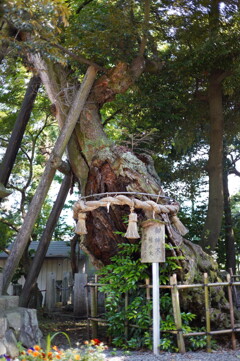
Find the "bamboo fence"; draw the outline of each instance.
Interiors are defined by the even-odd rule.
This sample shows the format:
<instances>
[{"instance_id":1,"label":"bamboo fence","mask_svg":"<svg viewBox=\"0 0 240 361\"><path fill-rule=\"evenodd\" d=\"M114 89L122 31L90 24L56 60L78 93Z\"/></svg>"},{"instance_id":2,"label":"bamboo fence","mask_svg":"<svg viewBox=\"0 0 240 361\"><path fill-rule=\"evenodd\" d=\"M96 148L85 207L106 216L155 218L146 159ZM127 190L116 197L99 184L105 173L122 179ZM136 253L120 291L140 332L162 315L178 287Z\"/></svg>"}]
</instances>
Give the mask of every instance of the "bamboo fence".
<instances>
[{"instance_id":1,"label":"bamboo fence","mask_svg":"<svg viewBox=\"0 0 240 361\"><path fill-rule=\"evenodd\" d=\"M240 286L240 281L234 281L235 276L232 274L227 274L227 282L209 283L208 274L204 272L203 279L203 283L193 284L178 284L176 274L170 277L170 285L160 285L160 289L169 289L171 292L173 311L174 320L175 322L176 330L161 331L164 333L176 334L178 348L179 352L184 353L186 352L184 339L187 337L200 336L206 336L207 348L207 352L211 352L211 338L216 335L231 334L232 349L236 350L236 333L240 331L240 327L235 323L234 312L233 294L236 295L236 286ZM195 289L201 287L204 291L205 317L205 331L184 333L182 326L181 308L179 294L179 290L190 289ZM227 291L229 304L229 312L231 328L216 330L211 330L211 313L210 306L211 302L210 295L210 288L220 286L227 287ZM107 324L107 320L102 317L104 315L98 315L97 307L98 289L104 284L98 283L97 276L94 282L87 283L86 289L90 288L90 301L91 309L90 314L87 315L88 321L88 333L91 325L92 335L93 338L97 338L98 323ZM146 288L146 300L148 303L151 299L150 291L152 286L147 278L145 285L139 285L140 288ZM128 337L130 327L131 328L141 328L137 325L130 324L125 320L125 336ZM125 308L128 308L128 295L126 292L125 297Z\"/></svg>"}]
</instances>

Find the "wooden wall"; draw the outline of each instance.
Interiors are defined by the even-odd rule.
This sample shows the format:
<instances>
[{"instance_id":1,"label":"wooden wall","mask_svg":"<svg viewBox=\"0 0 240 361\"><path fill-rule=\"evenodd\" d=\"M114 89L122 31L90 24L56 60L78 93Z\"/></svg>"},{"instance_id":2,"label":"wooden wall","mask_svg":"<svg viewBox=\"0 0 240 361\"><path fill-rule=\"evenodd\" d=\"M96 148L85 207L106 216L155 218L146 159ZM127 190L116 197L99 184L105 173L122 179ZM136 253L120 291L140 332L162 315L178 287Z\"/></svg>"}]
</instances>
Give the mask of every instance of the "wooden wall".
<instances>
[{"instance_id":1,"label":"wooden wall","mask_svg":"<svg viewBox=\"0 0 240 361\"><path fill-rule=\"evenodd\" d=\"M38 278L38 286L39 288L42 292L44 299L45 297L46 285L47 279L47 275L50 271L56 274L56 280L58 281L62 281L64 272L71 272L71 266L70 259L68 258L46 258L44 262ZM13 288L11 284L8 289L8 294L11 295L13 294ZM0 267L3 267L5 263L5 259L0 259ZM22 285L24 284L24 277L22 276L18 283Z\"/></svg>"}]
</instances>

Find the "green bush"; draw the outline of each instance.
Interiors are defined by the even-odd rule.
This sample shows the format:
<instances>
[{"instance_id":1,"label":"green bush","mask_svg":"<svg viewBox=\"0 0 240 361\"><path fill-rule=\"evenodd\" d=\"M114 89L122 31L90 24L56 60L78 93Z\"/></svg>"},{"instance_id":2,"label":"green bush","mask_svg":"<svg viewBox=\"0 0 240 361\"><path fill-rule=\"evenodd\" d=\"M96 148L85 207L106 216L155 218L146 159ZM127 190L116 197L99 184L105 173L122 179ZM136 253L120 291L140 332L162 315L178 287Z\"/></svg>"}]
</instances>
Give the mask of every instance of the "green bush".
<instances>
[{"instance_id":1,"label":"green bush","mask_svg":"<svg viewBox=\"0 0 240 361\"><path fill-rule=\"evenodd\" d=\"M151 312L152 306L150 302L146 304L145 293L145 289L137 287L148 277L147 270L148 266L141 263L138 256L139 252L139 245L131 244L122 244L118 255L112 257L112 263L106 266L100 271L101 279L101 283L106 284L99 289L106 294L106 316L108 323L108 332L112 337L112 342L115 346L125 348L138 348L143 346L148 341L144 336L144 332L150 327L151 321L149 316ZM126 334L126 322L139 326L142 329L134 328L129 328L129 335ZM125 296L126 292L128 296L128 305L125 304Z\"/></svg>"},{"instance_id":2,"label":"green bush","mask_svg":"<svg viewBox=\"0 0 240 361\"><path fill-rule=\"evenodd\" d=\"M152 302L146 300L146 291L144 287L139 287L140 284L144 284L150 273L149 265L141 262L139 258L140 246L137 244L121 244L119 247L119 253L111 258L112 263L102 268L99 272L103 286L99 289L106 294L106 312L105 316L108 323L108 335L112 337L112 342L114 346L126 349L128 348L135 349L143 347L152 348L152 337L148 331L152 325ZM168 290L161 290L160 308L161 310L161 331L163 335L161 338L161 349L168 351L177 351L176 340L176 335L165 332L171 330L176 330L173 316L171 296ZM169 275L176 271L179 267L176 261L177 257L166 257L166 262L160 268L160 283L165 284L169 283ZM189 324L195 319L196 315L184 312L181 314L183 325L183 332L188 333L195 330ZM191 337L187 342L192 350L206 346L206 342L204 337L197 338ZM128 332L126 326L134 325L139 327L128 327ZM172 246L167 244L166 249ZM125 295L127 293L127 305Z\"/></svg>"}]
</instances>

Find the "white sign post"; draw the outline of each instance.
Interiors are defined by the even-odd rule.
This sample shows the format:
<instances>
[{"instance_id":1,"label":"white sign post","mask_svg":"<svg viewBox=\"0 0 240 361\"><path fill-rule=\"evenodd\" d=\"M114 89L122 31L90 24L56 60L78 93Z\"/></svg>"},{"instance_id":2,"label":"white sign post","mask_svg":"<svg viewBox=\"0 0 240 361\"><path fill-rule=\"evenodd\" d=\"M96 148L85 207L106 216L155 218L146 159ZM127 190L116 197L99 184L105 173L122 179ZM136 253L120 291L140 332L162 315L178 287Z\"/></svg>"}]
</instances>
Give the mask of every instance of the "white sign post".
<instances>
[{"instance_id":1,"label":"white sign post","mask_svg":"<svg viewBox=\"0 0 240 361\"><path fill-rule=\"evenodd\" d=\"M165 262L165 225L162 221L153 219L155 220L148 220L142 223L142 234L141 257L141 262L146 263L152 263L152 279L153 315L153 352L155 355L159 355L160 335L160 294L159 271L159 262Z\"/></svg>"},{"instance_id":2,"label":"white sign post","mask_svg":"<svg viewBox=\"0 0 240 361\"><path fill-rule=\"evenodd\" d=\"M159 269L159 263L152 263L152 274L153 294L153 352L155 355L159 355L160 335L160 300Z\"/></svg>"}]
</instances>

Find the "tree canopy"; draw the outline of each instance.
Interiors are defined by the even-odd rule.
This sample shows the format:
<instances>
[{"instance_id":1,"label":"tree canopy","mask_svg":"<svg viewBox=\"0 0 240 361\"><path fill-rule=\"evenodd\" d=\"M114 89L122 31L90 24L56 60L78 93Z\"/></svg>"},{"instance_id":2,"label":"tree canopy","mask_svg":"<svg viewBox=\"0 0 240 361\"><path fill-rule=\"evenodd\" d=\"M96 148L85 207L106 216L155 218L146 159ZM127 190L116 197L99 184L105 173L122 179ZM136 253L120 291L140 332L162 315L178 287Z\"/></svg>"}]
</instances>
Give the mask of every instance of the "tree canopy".
<instances>
[{"instance_id":1,"label":"tree canopy","mask_svg":"<svg viewBox=\"0 0 240 361\"><path fill-rule=\"evenodd\" d=\"M135 1L131 0L94 0L86 1L42 0L38 1L16 0L4 2L1 6L0 18L1 26L1 79L0 108L1 142L1 155L5 153L14 124L18 117L28 84L32 75L40 75L42 83L38 92L7 187L21 196L11 205L4 199L0 226L3 233L1 248L18 232L37 187L38 181L58 135L57 123L62 128L88 66L95 68L97 75L89 97L69 142L65 156L69 161L75 187L83 194L119 188L158 191L160 177L164 190L181 201L188 201L181 214L188 224L191 240L201 244L206 251L216 251L218 243L227 242L222 221L226 218L226 202L228 202L223 185L224 172L238 174L236 162L239 158L239 60L240 56L239 37L239 8L235 1L203 0L186 1L166 0L160 2L156 0ZM128 149L144 163L151 181L146 183L143 175L116 174L117 158ZM37 225L44 225L50 212L51 199L47 199ZM89 223L96 229L106 221L105 215L98 215L97 221L94 217ZM41 237L40 227L34 227L31 238ZM233 229L238 223L234 212L231 224L226 225ZM86 243L84 247L91 253L96 245ZM222 250L218 259L227 258L227 252ZM99 237L99 252L104 241ZM110 239L117 243L115 236L109 234ZM59 172L55 179L63 179ZM109 248L109 257L115 251ZM93 230L92 238L98 237ZM228 161L224 163L224 154ZM56 235L63 234L57 230Z\"/></svg>"}]
</instances>

